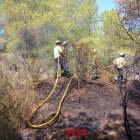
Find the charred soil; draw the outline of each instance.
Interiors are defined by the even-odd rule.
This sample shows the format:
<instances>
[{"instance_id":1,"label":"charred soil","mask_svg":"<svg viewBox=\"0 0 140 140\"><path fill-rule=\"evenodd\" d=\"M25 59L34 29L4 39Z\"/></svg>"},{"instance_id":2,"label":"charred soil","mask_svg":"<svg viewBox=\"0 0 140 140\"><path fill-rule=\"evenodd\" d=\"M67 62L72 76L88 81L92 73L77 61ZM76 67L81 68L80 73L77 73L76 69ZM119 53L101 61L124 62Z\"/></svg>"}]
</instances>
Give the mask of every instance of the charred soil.
<instances>
[{"instance_id":1,"label":"charred soil","mask_svg":"<svg viewBox=\"0 0 140 140\"><path fill-rule=\"evenodd\" d=\"M135 140L139 140L140 136L140 92L140 87L139 89L140 82L138 78L134 81L130 78L126 84L121 84L122 92L121 94L120 90L120 86L112 83L103 83L99 80L93 81L83 81L80 86L77 87L75 80L73 82L65 100L64 100L60 115L56 121L52 124L41 129L34 129L27 127L21 129L20 131L23 140L127 140L127 135L125 125L125 115L126 115L129 122L129 127L131 131L132 138ZM47 121L47 117L49 117L55 113L56 113L57 108L60 100L64 92L66 86L69 80L61 80L53 96L42 108L39 112L38 118L40 118L36 120L36 124L39 119L40 123ZM45 82L41 82L36 89L38 93L36 97L42 100L46 98L53 87L52 83ZM66 130L69 129L80 129L78 130L86 129L87 133L87 136L66 136ZM123 113L125 108L127 110L126 114ZM125 101L128 103L124 106Z\"/></svg>"}]
</instances>

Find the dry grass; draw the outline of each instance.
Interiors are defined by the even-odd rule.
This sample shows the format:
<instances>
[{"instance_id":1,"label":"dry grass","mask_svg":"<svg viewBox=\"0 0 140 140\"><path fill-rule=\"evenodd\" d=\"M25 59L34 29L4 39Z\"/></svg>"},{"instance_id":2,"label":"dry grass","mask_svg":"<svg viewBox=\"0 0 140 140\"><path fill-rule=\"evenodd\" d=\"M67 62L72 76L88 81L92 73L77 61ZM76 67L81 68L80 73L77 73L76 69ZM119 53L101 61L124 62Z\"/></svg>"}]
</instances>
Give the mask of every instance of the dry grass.
<instances>
[{"instance_id":1,"label":"dry grass","mask_svg":"<svg viewBox=\"0 0 140 140\"><path fill-rule=\"evenodd\" d=\"M37 65L36 64L36 69L33 69L33 66L29 66L28 63L23 63L21 62L14 65L10 63L6 60L5 59L0 61L0 109L0 123L2 124L0 128L0 136L2 140L5 135L9 136L13 134L10 133L15 133L15 127L16 129L18 128L25 125L25 124L28 119L32 109L39 102L39 99L37 99L35 88L40 79L41 72L37 69ZM9 130L9 132L6 131Z\"/></svg>"},{"instance_id":2,"label":"dry grass","mask_svg":"<svg viewBox=\"0 0 140 140\"><path fill-rule=\"evenodd\" d=\"M111 70L110 69L102 71L100 75L100 79L105 82L112 82L116 74L115 70Z\"/></svg>"}]
</instances>

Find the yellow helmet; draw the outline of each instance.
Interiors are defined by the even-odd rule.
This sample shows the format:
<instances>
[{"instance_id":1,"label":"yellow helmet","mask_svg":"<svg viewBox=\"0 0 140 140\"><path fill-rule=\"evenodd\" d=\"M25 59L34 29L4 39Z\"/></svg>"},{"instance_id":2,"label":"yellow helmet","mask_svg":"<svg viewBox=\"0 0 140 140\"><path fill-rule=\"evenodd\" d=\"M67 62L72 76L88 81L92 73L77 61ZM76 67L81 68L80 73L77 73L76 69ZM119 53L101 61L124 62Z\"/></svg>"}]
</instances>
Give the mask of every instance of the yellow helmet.
<instances>
[{"instance_id":1,"label":"yellow helmet","mask_svg":"<svg viewBox=\"0 0 140 140\"><path fill-rule=\"evenodd\" d=\"M123 57L124 55L125 57L125 53L124 52L120 52L119 55Z\"/></svg>"},{"instance_id":2,"label":"yellow helmet","mask_svg":"<svg viewBox=\"0 0 140 140\"><path fill-rule=\"evenodd\" d=\"M64 40L63 45L67 45L67 41L65 41Z\"/></svg>"},{"instance_id":3,"label":"yellow helmet","mask_svg":"<svg viewBox=\"0 0 140 140\"><path fill-rule=\"evenodd\" d=\"M56 44L61 43L63 43L61 41L57 40L55 42Z\"/></svg>"}]
</instances>

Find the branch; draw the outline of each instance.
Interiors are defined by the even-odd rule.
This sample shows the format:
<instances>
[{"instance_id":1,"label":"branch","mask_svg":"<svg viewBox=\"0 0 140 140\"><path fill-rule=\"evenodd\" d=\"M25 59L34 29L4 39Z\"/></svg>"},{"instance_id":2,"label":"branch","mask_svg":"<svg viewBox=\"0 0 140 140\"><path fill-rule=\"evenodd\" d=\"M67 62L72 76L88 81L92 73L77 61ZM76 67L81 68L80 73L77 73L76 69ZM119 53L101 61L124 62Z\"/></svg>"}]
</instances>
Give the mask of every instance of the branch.
<instances>
[{"instance_id":1,"label":"branch","mask_svg":"<svg viewBox=\"0 0 140 140\"><path fill-rule=\"evenodd\" d=\"M124 30L131 39L133 41L137 44L140 45L140 42L139 42L132 37L132 36L127 30L122 22L118 13L117 14L118 18Z\"/></svg>"},{"instance_id":2,"label":"branch","mask_svg":"<svg viewBox=\"0 0 140 140\"><path fill-rule=\"evenodd\" d=\"M130 38L126 38L122 36L120 34L119 35L117 31L115 34L115 35L120 38L124 40L130 40Z\"/></svg>"}]
</instances>

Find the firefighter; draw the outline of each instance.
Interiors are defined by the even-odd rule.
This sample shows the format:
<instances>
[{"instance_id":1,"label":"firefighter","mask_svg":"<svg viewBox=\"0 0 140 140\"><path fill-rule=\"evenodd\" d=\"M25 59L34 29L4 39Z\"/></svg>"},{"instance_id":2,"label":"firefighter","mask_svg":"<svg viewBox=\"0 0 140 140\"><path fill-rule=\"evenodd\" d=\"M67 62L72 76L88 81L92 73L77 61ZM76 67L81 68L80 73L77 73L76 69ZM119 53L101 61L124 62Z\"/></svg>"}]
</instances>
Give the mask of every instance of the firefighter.
<instances>
[{"instance_id":1,"label":"firefighter","mask_svg":"<svg viewBox=\"0 0 140 140\"><path fill-rule=\"evenodd\" d=\"M113 61L113 62L117 69L118 75L115 79L115 81L117 81L124 82L123 71L124 67L126 67L126 60L124 59L125 55L125 54L126 53L122 52L118 55L120 56Z\"/></svg>"},{"instance_id":2,"label":"firefighter","mask_svg":"<svg viewBox=\"0 0 140 140\"><path fill-rule=\"evenodd\" d=\"M68 64L67 55L67 49L68 45L67 41L64 41L62 44L62 48L63 52L61 53L63 53L62 58L62 66L65 71L63 71L65 72L61 75L65 77L70 77L70 73L68 69L67 62Z\"/></svg>"},{"instance_id":3,"label":"firefighter","mask_svg":"<svg viewBox=\"0 0 140 140\"><path fill-rule=\"evenodd\" d=\"M67 62L67 49L68 45L67 41L64 41L62 44L63 53L63 57L66 62Z\"/></svg>"},{"instance_id":4,"label":"firefighter","mask_svg":"<svg viewBox=\"0 0 140 140\"><path fill-rule=\"evenodd\" d=\"M63 58L64 56L62 46L61 48L62 42L58 40L55 42L56 45L54 49L54 76L55 80L57 77L57 72L59 72L58 75L58 77L62 76L66 77L68 75L66 75L68 71L67 67L65 65ZM60 65L60 69L58 69L59 67L58 66ZM59 65L58 64L59 61Z\"/></svg>"},{"instance_id":5,"label":"firefighter","mask_svg":"<svg viewBox=\"0 0 140 140\"><path fill-rule=\"evenodd\" d=\"M58 40L55 42L54 55L54 78L56 79L57 78L58 66L58 62L59 60L59 64L61 68L61 56L62 50L61 46L62 42Z\"/></svg>"}]
</instances>

